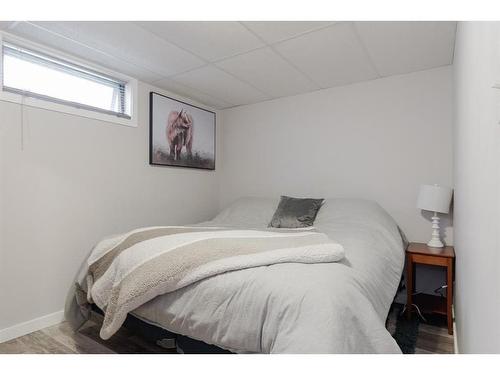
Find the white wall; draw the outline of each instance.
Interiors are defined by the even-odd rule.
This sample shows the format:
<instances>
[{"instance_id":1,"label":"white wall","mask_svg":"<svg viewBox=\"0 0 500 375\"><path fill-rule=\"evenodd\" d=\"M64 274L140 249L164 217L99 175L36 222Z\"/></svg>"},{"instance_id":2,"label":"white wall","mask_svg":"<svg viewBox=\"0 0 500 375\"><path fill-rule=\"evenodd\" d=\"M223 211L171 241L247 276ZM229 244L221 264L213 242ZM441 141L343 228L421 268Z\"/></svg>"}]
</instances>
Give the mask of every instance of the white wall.
<instances>
[{"instance_id":1,"label":"white wall","mask_svg":"<svg viewBox=\"0 0 500 375\"><path fill-rule=\"evenodd\" d=\"M414 206L420 182L451 185L451 117L452 71L450 66L438 69L388 78L226 110L218 118L218 148L216 172L187 169L152 167L148 165L148 86L140 84L139 128L131 128L89 119L31 108L24 108L24 142L21 148L21 110L19 105L0 101L0 285L9 287L0 289L0 329L61 310L67 289L78 267L94 244L104 236L144 225L189 223L210 218L221 207L242 195L275 196L282 194L329 197L356 196L377 200L393 215L412 240L428 240L431 225ZM452 230L448 227L446 240L452 241ZM224 135L221 140L221 119L224 119Z\"/></svg>"},{"instance_id":2,"label":"white wall","mask_svg":"<svg viewBox=\"0 0 500 375\"><path fill-rule=\"evenodd\" d=\"M222 206L243 195L276 196L283 194L295 196L330 197L344 196L361 197L376 200L394 217L411 240L427 241L430 236L430 223L415 206L420 183L435 183L452 186L452 68L448 67L392 77L235 108L223 111L224 125L223 151L224 155L220 197ZM452 243L452 229L447 227L447 242Z\"/></svg>"},{"instance_id":3,"label":"white wall","mask_svg":"<svg viewBox=\"0 0 500 375\"><path fill-rule=\"evenodd\" d=\"M139 88L139 127L133 128L45 110L24 107L24 147L21 146L21 109L19 105L0 101L0 330L63 309L65 296L78 268L94 244L104 236L142 226L165 224L181 224L208 219L216 213L218 208L218 172L201 170L148 166L149 91L154 88L141 84Z\"/></svg>"},{"instance_id":4,"label":"white wall","mask_svg":"<svg viewBox=\"0 0 500 375\"><path fill-rule=\"evenodd\" d=\"M458 26L454 60L455 94L454 162L455 208L456 290L455 307L459 349L460 353L500 353L500 325L498 319L500 308L499 286L500 282L499 272L500 260L499 252L500 208L500 90L491 88L493 84L500 83L500 60L499 56L500 34L500 23L476 22L460 22Z\"/></svg>"}]
</instances>

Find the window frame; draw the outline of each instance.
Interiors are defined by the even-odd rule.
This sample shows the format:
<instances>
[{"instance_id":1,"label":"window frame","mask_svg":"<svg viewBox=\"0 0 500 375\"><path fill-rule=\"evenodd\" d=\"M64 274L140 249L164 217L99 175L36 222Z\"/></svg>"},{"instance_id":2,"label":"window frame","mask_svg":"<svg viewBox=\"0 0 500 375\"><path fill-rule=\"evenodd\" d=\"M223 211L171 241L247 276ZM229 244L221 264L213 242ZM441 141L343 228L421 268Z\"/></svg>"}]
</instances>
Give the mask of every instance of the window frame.
<instances>
[{"instance_id":1,"label":"window frame","mask_svg":"<svg viewBox=\"0 0 500 375\"><path fill-rule=\"evenodd\" d=\"M0 34L0 100L20 104L26 106L38 108L84 117L117 124L135 127L139 126L138 125L137 117L138 113L138 81L133 78L88 62L65 53L56 50L1 31ZM26 92L15 88L3 87L3 49L4 43L27 49L44 56L66 63L75 65L101 76L110 78L117 81L125 83L125 115L103 109L36 93Z\"/></svg>"}]
</instances>

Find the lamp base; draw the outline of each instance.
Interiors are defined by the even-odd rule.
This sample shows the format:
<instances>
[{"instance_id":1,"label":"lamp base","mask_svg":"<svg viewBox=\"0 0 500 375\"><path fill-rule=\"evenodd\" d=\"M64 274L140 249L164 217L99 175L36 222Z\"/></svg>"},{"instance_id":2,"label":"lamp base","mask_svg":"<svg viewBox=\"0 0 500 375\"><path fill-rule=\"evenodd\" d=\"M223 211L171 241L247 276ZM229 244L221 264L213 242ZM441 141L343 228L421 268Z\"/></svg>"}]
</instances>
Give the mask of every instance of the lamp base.
<instances>
[{"instance_id":1,"label":"lamp base","mask_svg":"<svg viewBox=\"0 0 500 375\"><path fill-rule=\"evenodd\" d=\"M427 244L430 247L436 248L440 248L444 247L444 245L440 239L440 235L439 231L440 229L439 224L439 220L440 220L436 212L434 212L434 216L432 218L432 230L433 228L431 239Z\"/></svg>"},{"instance_id":2,"label":"lamp base","mask_svg":"<svg viewBox=\"0 0 500 375\"><path fill-rule=\"evenodd\" d=\"M436 248L440 248L444 247L444 245L441 240L437 239L431 239L427 244L428 247Z\"/></svg>"}]
</instances>

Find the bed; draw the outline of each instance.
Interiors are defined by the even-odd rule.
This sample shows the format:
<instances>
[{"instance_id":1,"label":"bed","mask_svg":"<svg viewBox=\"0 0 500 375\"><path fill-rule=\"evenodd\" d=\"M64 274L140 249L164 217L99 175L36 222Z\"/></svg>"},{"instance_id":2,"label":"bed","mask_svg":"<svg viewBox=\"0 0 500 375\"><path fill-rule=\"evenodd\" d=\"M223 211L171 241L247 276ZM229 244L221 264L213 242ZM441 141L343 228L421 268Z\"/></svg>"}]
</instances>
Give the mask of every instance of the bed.
<instances>
[{"instance_id":1,"label":"bed","mask_svg":"<svg viewBox=\"0 0 500 375\"><path fill-rule=\"evenodd\" d=\"M399 284L404 262L404 241L394 220L375 202L356 199L327 199L318 213L314 225L317 231L324 233L344 247L345 258L337 262L312 264L282 263L233 271L206 278L175 291L158 296L131 312L133 318L148 325L234 353L401 353L400 349L385 327L385 321ZM278 199L241 198L210 221L198 224L203 227L266 228L276 208Z\"/></svg>"}]
</instances>

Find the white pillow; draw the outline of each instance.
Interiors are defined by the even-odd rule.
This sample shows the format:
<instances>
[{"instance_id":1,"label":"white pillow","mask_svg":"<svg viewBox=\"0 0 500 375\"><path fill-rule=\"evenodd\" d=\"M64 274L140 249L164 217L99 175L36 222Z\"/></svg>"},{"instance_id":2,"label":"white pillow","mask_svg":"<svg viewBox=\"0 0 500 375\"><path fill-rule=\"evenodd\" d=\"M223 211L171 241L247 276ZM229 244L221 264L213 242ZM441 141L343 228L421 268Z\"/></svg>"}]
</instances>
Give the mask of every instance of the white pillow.
<instances>
[{"instance_id":1,"label":"white pillow","mask_svg":"<svg viewBox=\"0 0 500 375\"><path fill-rule=\"evenodd\" d=\"M273 198L241 197L226 208L213 219L212 223L220 225L256 228L267 228L268 225L279 203L279 197Z\"/></svg>"}]
</instances>

